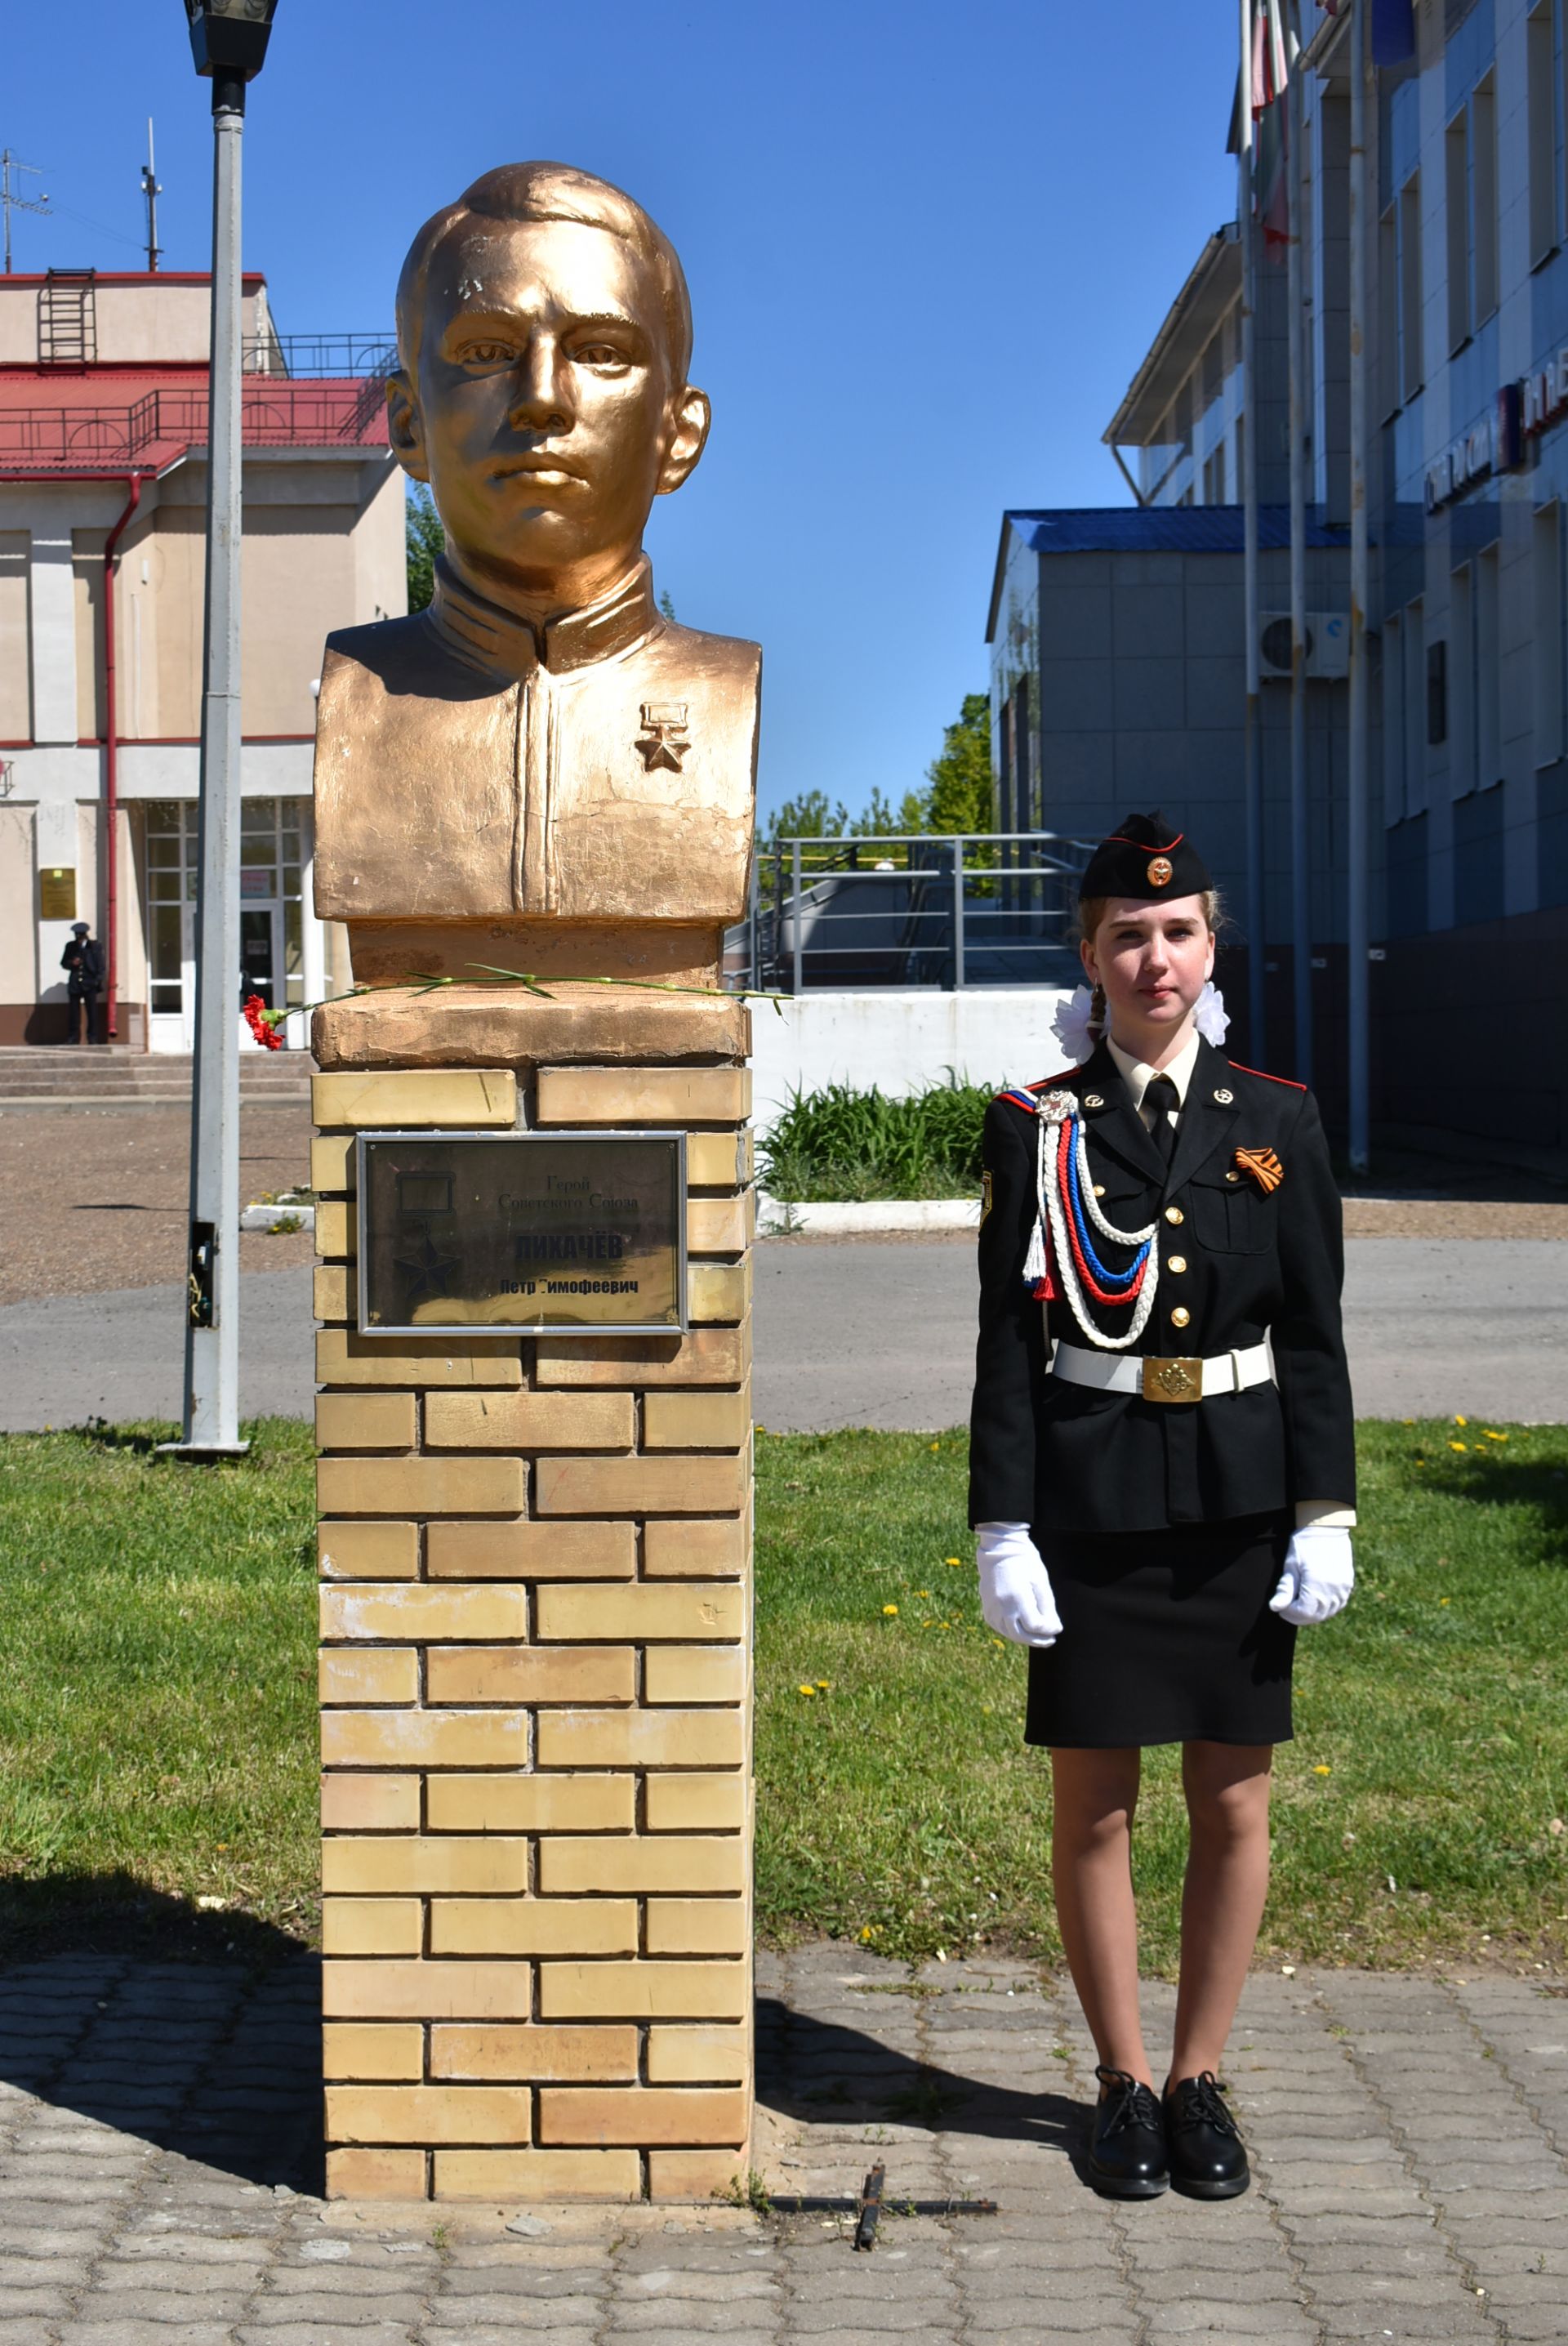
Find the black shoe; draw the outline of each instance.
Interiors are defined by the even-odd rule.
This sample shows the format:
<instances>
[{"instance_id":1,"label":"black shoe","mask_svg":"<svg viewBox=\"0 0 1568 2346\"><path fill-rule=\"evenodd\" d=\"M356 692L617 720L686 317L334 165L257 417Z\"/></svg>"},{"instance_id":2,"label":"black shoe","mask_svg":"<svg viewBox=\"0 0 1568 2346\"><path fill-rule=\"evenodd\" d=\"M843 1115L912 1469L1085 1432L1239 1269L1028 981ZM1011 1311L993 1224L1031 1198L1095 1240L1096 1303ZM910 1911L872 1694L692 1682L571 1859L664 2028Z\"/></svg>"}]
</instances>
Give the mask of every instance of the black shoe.
<instances>
[{"instance_id":1,"label":"black shoe","mask_svg":"<svg viewBox=\"0 0 1568 2346\"><path fill-rule=\"evenodd\" d=\"M1107 2089L1097 2108L1086 2166L1092 2186L1104 2196L1124 2198L1151 2198L1164 2194L1170 2182L1165 2130L1160 2105L1152 2089L1123 2071L1099 2066L1095 2075Z\"/></svg>"},{"instance_id":2,"label":"black shoe","mask_svg":"<svg viewBox=\"0 0 1568 2346\"><path fill-rule=\"evenodd\" d=\"M1207 2199L1227 2198L1246 2192L1250 2179L1248 2162L1237 2126L1226 2106L1213 2072L1173 2082L1164 2096L1164 2118L1169 2147L1170 2178L1176 2189L1187 2196Z\"/></svg>"}]
</instances>

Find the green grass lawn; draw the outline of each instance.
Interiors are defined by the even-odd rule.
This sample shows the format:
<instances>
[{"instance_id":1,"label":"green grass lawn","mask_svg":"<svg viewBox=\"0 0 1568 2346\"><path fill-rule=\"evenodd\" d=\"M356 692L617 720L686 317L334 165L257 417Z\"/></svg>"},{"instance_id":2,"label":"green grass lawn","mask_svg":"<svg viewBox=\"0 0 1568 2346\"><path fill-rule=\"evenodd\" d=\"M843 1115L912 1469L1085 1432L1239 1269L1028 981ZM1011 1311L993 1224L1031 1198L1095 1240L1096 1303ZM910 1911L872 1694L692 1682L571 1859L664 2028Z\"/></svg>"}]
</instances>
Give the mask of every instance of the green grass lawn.
<instances>
[{"instance_id":1,"label":"green grass lawn","mask_svg":"<svg viewBox=\"0 0 1568 2346\"><path fill-rule=\"evenodd\" d=\"M311 1446L305 1426L268 1421L246 1464L193 1472L149 1455L159 1427L0 1438L0 1950L79 1942L266 1953L314 1931L316 1846ZM1568 1927L1568 1704L1562 1659L1568 1633L1568 1427L1363 1425L1359 1590L1347 1616L1299 1640L1297 1740L1278 1755L1275 1884L1263 1945L1272 1958L1407 1964L1450 1953L1561 1967ZM830 1932L905 1957L993 1943L1057 1957L1048 1889L1049 1768L1020 1742L1025 1660L980 1623L964 1512L964 1439L855 1433L759 1438L759 1912L771 1936ZM1135 1860L1149 1966L1174 1959L1183 1836L1174 1751L1149 1755Z\"/></svg>"}]
</instances>

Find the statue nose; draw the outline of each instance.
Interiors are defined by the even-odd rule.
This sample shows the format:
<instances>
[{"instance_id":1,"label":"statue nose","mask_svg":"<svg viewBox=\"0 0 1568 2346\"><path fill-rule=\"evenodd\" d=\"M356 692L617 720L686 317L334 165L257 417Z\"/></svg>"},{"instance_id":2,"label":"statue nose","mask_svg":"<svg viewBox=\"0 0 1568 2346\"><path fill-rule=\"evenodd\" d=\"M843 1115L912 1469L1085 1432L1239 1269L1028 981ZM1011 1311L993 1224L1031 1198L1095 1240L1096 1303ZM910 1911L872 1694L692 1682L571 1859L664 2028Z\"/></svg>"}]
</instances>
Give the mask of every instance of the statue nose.
<instances>
[{"instance_id":1,"label":"statue nose","mask_svg":"<svg viewBox=\"0 0 1568 2346\"><path fill-rule=\"evenodd\" d=\"M511 408L512 419L529 429L547 431L565 429L571 421L571 403L554 349L536 342L531 345L518 365Z\"/></svg>"}]
</instances>

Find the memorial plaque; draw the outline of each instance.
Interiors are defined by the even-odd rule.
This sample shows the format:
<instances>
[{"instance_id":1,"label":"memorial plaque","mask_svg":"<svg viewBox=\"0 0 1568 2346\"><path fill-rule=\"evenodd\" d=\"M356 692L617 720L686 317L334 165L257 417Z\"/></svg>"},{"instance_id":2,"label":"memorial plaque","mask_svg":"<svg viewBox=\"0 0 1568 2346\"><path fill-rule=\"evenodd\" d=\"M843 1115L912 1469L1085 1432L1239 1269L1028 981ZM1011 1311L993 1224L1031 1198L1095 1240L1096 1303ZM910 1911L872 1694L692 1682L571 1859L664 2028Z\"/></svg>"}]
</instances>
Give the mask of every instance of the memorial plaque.
<instances>
[{"instance_id":1,"label":"memorial plaque","mask_svg":"<svg viewBox=\"0 0 1568 2346\"><path fill-rule=\"evenodd\" d=\"M414 1131L361 1134L359 1142L359 1330L363 1335L461 1334L481 1329L613 1334L680 1332L686 1329L686 1143L684 1134L619 1131L522 1133Z\"/></svg>"},{"instance_id":2,"label":"memorial plaque","mask_svg":"<svg viewBox=\"0 0 1568 2346\"><path fill-rule=\"evenodd\" d=\"M76 875L75 868L54 867L42 870L39 875L39 917L44 920L75 921L76 914Z\"/></svg>"}]
</instances>

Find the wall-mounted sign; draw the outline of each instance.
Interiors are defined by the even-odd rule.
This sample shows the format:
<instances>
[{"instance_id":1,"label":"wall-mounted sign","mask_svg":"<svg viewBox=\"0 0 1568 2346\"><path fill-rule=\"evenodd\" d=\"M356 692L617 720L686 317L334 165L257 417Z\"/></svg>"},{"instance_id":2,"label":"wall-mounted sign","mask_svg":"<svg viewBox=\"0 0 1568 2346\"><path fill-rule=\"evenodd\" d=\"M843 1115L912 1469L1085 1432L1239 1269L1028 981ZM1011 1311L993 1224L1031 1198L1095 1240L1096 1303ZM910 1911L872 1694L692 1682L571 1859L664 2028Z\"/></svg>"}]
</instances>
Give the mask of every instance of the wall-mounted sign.
<instances>
[{"instance_id":1,"label":"wall-mounted sign","mask_svg":"<svg viewBox=\"0 0 1568 2346\"><path fill-rule=\"evenodd\" d=\"M42 868L39 877L39 918L46 921L55 920L74 921L76 916L76 875L74 868Z\"/></svg>"},{"instance_id":2,"label":"wall-mounted sign","mask_svg":"<svg viewBox=\"0 0 1568 2346\"><path fill-rule=\"evenodd\" d=\"M686 1329L686 1143L682 1134L636 1132L509 1133L369 1132L358 1140L359 1330L365 1335L459 1334L480 1331L577 1334L678 1333Z\"/></svg>"},{"instance_id":3,"label":"wall-mounted sign","mask_svg":"<svg viewBox=\"0 0 1568 2346\"><path fill-rule=\"evenodd\" d=\"M1475 482L1492 474L1514 470L1522 461L1521 414L1522 388L1516 382L1502 386L1490 412L1477 423L1452 442L1427 470L1425 477L1425 508L1431 514L1466 492Z\"/></svg>"},{"instance_id":4,"label":"wall-mounted sign","mask_svg":"<svg viewBox=\"0 0 1568 2346\"><path fill-rule=\"evenodd\" d=\"M274 893L274 875L270 867L242 867L240 873L240 896L244 900L270 899Z\"/></svg>"}]
</instances>

